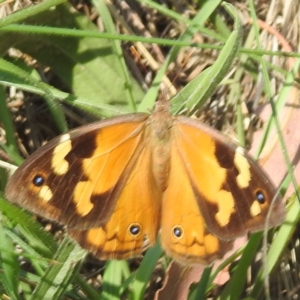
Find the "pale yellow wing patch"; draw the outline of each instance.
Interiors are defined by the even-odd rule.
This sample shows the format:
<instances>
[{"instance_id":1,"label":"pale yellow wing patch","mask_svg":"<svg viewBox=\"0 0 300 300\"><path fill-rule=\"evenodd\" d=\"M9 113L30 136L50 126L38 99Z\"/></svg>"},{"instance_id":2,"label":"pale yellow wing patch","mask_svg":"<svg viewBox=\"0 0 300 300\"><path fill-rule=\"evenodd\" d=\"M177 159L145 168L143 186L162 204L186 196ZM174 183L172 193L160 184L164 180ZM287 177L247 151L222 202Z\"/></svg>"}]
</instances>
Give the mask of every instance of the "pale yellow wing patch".
<instances>
[{"instance_id":1,"label":"pale yellow wing patch","mask_svg":"<svg viewBox=\"0 0 300 300\"><path fill-rule=\"evenodd\" d=\"M68 171L69 167L69 162L64 159L68 153L72 150L72 143L70 139L70 135L69 134L65 134L60 137L58 145L54 148L51 161L51 168L54 173L55 174L59 176L63 175Z\"/></svg>"}]
</instances>

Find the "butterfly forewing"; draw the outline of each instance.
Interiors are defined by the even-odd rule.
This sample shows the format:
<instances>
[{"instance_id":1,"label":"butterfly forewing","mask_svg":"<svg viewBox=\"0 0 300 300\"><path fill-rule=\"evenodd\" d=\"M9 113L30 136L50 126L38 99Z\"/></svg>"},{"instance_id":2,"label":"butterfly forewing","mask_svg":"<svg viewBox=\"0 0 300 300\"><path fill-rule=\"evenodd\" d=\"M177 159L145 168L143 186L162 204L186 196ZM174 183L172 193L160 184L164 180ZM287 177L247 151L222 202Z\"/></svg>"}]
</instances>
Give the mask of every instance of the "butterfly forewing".
<instances>
[{"instance_id":1,"label":"butterfly forewing","mask_svg":"<svg viewBox=\"0 0 300 300\"><path fill-rule=\"evenodd\" d=\"M96 123L79 128L53 140L30 156L22 166L17 169L10 180L6 191L8 199L40 215L71 227L88 228L98 227L104 224L109 218L138 156L142 148L141 139L145 130L144 125L148 115L140 114L135 114Z\"/></svg>"},{"instance_id":2,"label":"butterfly forewing","mask_svg":"<svg viewBox=\"0 0 300 300\"><path fill-rule=\"evenodd\" d=\"M223 239L232 239L245 234L251 231L256 231L275 226L282 222L285 214L284 205L282 200L279 195L272 206L272 213L269 220L266 219L272 201L276 194L275 189L270 180L261 168L239 147L225 139L222 135L197 121L179 116L178 120L176 134L176 146L186 167L189 179L199 206L207 227L214 234Z\"/></svg>"}]
</instances>

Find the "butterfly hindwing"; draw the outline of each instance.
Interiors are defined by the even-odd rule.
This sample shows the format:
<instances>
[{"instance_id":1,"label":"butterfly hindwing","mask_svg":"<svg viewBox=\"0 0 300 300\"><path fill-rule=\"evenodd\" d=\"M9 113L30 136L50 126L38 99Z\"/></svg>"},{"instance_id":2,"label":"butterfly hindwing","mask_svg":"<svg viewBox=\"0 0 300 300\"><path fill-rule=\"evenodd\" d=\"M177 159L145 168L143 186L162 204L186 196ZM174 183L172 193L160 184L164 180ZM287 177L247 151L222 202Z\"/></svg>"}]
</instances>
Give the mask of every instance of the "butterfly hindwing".
<instances>
[{"instance_id":1,"label":"butterfly hindwing","mask_svg":"<svg viewBox=\"0 0 300 300\"><path fill-rule=\"evenodd\" d=\"M215 260L223 257L225 253L229 251L232 247L232 242L220 239L209 231L206 225L191 184L187 168L180 154L180 149L172 146L170 166L171 169L168 187L164 194L163 199L161 234L161 242L162 246L166 252L168 254L177 260L189 263L197 263L205 265L212 263Z\"/></svg>"},{"instance_id":2,"label":"butterfly hindwing","mask_svg":"<svg viewBox=\"0 0 300 300\"><path fill-rule=\"evenodd\" d=\"M118 200L110 219L100 228L96 228L83 231L71 229L67 231L81 246L95 254L99 259L120 259L129 258L137 255L155 243L160 225L161 207L161 202L162 192L157 186L151 168L152 155L151 150L142 141L143 149L137 158L127 180L118 198Z\"/></svg>"}]
</instances>

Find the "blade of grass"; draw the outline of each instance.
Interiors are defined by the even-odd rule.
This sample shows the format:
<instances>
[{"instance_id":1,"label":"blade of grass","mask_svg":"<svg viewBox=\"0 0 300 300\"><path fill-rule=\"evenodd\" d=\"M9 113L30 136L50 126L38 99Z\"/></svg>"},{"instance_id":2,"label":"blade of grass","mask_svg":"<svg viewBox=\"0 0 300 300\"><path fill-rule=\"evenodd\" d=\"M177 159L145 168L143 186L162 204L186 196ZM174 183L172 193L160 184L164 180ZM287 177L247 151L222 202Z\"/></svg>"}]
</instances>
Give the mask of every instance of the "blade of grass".
<instances>
[{"instance_id":1,"label":"blade of grass","mask_svg":"<svg viewBox=\"0 0 300 300\"><path fill-rule=\"evenodd\" d=\"M30 300L50 299L54 300L59 299L63 296L69 284L70 284L77 273L81 265L80 260L81 262L87 252L81 248L76 244L68 238L65 238L60 245L58 250L53 258L53 263L49 266L41 280L35 289Z\"/></svg>"},{"instance_id":2,"label":"blade of grass","mask_svg":"<svg viewBox=\"0 0 300 300\"><path fill-rule=\"evenodd\" d=\"M148 250L145 255L142 262L137 271L135 275L135 278L132 283L130 291L131 297L132 300L140 300L144 299L144 294L147 286L149 282L153 271L159 258L160 258L163 252L163 251L158 243L156 243L156 245Z\"/></svg>"},{"instance_id":3,"label":"blade of grass","mask_svg":"<svg viewBox=\"0 0 300 300\"><path fill-rule=\"evenodd\" d=\"M2 192L0 192L0 210L2 214L9 218L12 222L13 226L21 226L31 234L32 238L32 243L35 247L37 252L46 257L52 255L50 251L54 251L56 248L56 244L54 241L54 237L48 233L43 230L40 224L36 221L27 213L23 210L4 200L4 196Z\"/></svg>"},{"instance_id":4,"label":"blade of grass","mask_svg":"<svg viewBox=\"0 0 300 300\"><path fill-rule=\"evenodd\" d=\"M117 300L121 298L121 289L120 289L122 282L123 278L123 274L124 270L127 273L128 266L128 262L124 261L125 260L121 261L111 260L106 263L105 273L104 271L103 280L103 291L101 295L101 299L106 300L104 299L111 300Z\"/></svg>"},{"instance_id":5,"label":"blade of grass","mask_svg":"<svg viewBox=\"0 0 300 300\"><path fill-rule=\"evenodd\" d=\"M229 282L227 283L225 288L222 292L219 299L223 300L228 299L234 300L237 299L241 299L241 295L244 289L245 284L247 280L247 275L248 277L247 271L252 261L261 242L262 233L261 232L252 234L245 248L236 268L235 269L231 277Z\"/></svg>"},{"instance_id":6,"label":"blade of grass","mask_svg":"<svg viewBox=\"0 0 300 300\"><path fill-rule=\"evenodd\" d=\"M14 23L20 22L27 18L28 18L49 9L62 3L66 2L66 0L48 0L32 6L31 6L27 8L23 8L23 9L13 13L1 19L0 20L0 28L8 25Z\"/></svg>"},{"instance_id":7,"label":"blade of grass","mask_svg":"<svg viewBox=\"0 0 300 300\"><path fill-rule=\"evenodd\" d=\"M44 91L44 97L48 106L49 109L52 114L53 117L56 121L56 123L59 129L63 132L67 131L67 124L62 109L55 99L52 95L47 85L42 82L37 80L31 76L25 71L13 64L3 59L0 59L0 70L4 71L10 74L14 74L26 82L30 85L39 87L40 89Z\"/></svg>"},{"instance_id":8,"label":"blade of grass","mask_svg":"<svg viewBox=\"0 0 300 300\"><path fill-rule=\"evenodd\" d=\"M192 300L205 299L206 297L207 288L210 282L211 272L212 268L210 267L208 267L204 269L204 270L200 281L194 289L192 288L191 292L188 298L188 300Z\"/></svg>"},{"instance_id":9,"label":"blade of grass","mask_svg":"<svg viewBox=\"0 0 300 300\"><path fill-rule=\"evenodd\" d=\"M165 61L161 67L153 81L153 82L146 95L141 103L138 108L138 111L143 112L149 112L153 107L158 95L160 84L165 73L169 65L176 57L181 49L179 46L174 46L170 51ZM212 12L212 9L218 6L220 2L215 0L210 2L210 6L207 11L207 6L203 7L197 14L193 19L193 23L194 22L200 25L203 25ZM178 40L181 42L191 41L192 36L198 31L194 28L188 28L181 36ZM178 102L173 98L171 103L172 107L172 113L176 113L180 110L176 107L180 105L185 98L180 97Z\"/></svg>"},{"instance_id":10,"label":"blade of grass","mask_svg":"<svg viewBox=\"0 0 300 300\"><path fill-rule=\"evenodd\" d=\"M187 110L189 115L191 115L204 104L213 93L218 85L227 73L238 51L241 40L241 24L239 19L237 13L232 6L228 4L223 5L230 14L234 20L234 29L227 41L214 64L203 72L193 80L172 99L172 112L179 113Z\"/></svg>"},{"instance_id":11,"label":"blade of grass","mask_svg":"<svg viewBox=\"0 0 300 300\"><path fill-rule=\"evenodd\" d=\"M156 10L162 14L171 18L176 21L181 22L187 26L192 27L195 31L203 33L217 40L226 41L223 37L216 32L204 27L204 23L200 21L199 23L195 18L191 20L177 13L173 10L167 8L167 7L150 0L137 0L140 2L146 4ZM206 0L199 3L201 13L205 20L212 14L221 3L221 0Z\"/></svg>"},{"instance_id":12,"label":"blade of grass","mask_svg":"<svg viewBox=\"0 0 300 300\"><path fill-rule=\"evenodd\" d=\"M124 58L123 53L120 42L119 40L113 40L112 43L117 59L119 66L120 71L121 69L121 75L125 84L125 97L130 105L131 109L131 111L136 111L136 105L134 100L134 96L132 92L130 77L128 71ZM104 23L106 29L109 33L116 34L115 25L110 14L108 9L103 0L93 0L92 2L98 12L101 16Z\"/></svg>"},{"instance_id":13,"label":"blade of grass","mask_svg":"<svg viewBox=\"0 0 300 300\"><path fill-rule=\"evenodd\" d=\"M91 113L96 116L101 116L110 117L125 113L125 111L116 107L112 105L98 103L97 106L90 103L92 102L84 98L74 96L74 95L62 92L47 84L38 80L37 80L25 71L17 66L5 60L0 59L0 84L10 86L15 86L23 90L46 97L50 94L52 99L56 98L55 99L75 106ZM50 107L52 102L50 100Z\"/></svg>"},{"instance_id":14,"label":"blade of grass","mask_svg":"<svg viewBox=\"0 0 300 300\"><path fill-rule=\"evenodd\" d=\"M18 148L17 143L14 132L14 127L10 111L7 106L5 94L4 90L2 86L0 86L0 119L3 125L4 129L6 133L7 144L16 152Z\"/></svg>"},{"instance_id":15,"label":"blade of grass","mask_svg":"<svg viewBox=\"0 0 300 300\"><path fill-rule=\"evenodd\" d=\"M5 249L0 252L0 269L4 271L0 273L0 279L2 283L5 288L7 293L11 299L16 300L20 299L18 293L18 284L19 280L17 274L19 273L20 269L18 260L18 256L15 252L14 246L11 240L5 233L3 224L2 215L0 215L0 245L5 245Z\"/></svg>"},{"instance_id":16,"label":"blade of grass","mask_svg":"<svg viewBox=\"0 0 300 300\"><path fill-rule=\"evenodd\" d=\"M283 154L289 172L289 176L290 176L295 188L296 194L298 190L296 181L293 172L289 158L287 153L285 144L281 130L278 117L278 111L273 99L272 91L268 72L266 64L262 57L260 61L267 95L270 100L270 102L272 109L272 116L279 139L281 147L285 150ZM269 255L264 265L264 284L266 288L265 291L265 297L269 300L270 296L268 277L269 274L273 269L275 265L278 260L279 256L274 256L274 250L271 254L271 259ZM252 18L259 49L262 47L259 40L259 32L258 27L256 22L257 18L255 10L253 1L250 0L248 1ZM265 235L264 242L264 247L268 246L267 245L266 237ZM276 249L276 253L280 255L280 253ZM299 191L298 193L298 198L300 202ZM293 75L296 74L294 69Z\"/></svg>"},{"instance_id":17,"label":"blade of grass","mask_svg":"<svg viewBox=\"0 0 300 300\"><path fill-rule=\"evenodd\" d=\"M263 288L265 276L271 273L275 268L279 261L279 258L282 254L288 242L290 242L290 238L294 232L296 228L299 221L300 215L300 205L295 195L294 195L289 206L285 222L282 224L270 246L266 259L264 263L264 268L266 269L260 271L255 280L254 285L251 292L249 296L257 300Z\"/></svg>"},{"instance_id":18,"label":"blade of grass","mask_svg":"<svg viewBox=\"0 0 300 300\"><path fill-rule=\"evenodd\" d=\"M265 61L262 57L260 61L262 67L262 71L265 83L265 86L267 91L267 95L270 100L270 102L272 109L272 114L271 118L275 125L279 140L281 146L283 150L283 154L288 170L290 177L291 175L291 180L295 189L295 191L300 202L300 192L298 191L297 184L295 177L293 174L293 169L291 163L289 159L281 129L280 127L278 115L278 111L277 107L274 102L270 82L269 75ZM257 18L254 7L254 4L252 0L248 0L252 18L254 21L253 23L258 43L258 48L260 49L262 48L259 41L259 32L258 27L256 23ZM294 81L295 75L297 74L300 63L300 58L296 62L294 67L291 73L292 77L292 81L290 81L289 87L291 88ZM266 131L269 129L271 124L268 124ZM291 80L291 76L287 78Z\"/></svg>"}]
</instances>

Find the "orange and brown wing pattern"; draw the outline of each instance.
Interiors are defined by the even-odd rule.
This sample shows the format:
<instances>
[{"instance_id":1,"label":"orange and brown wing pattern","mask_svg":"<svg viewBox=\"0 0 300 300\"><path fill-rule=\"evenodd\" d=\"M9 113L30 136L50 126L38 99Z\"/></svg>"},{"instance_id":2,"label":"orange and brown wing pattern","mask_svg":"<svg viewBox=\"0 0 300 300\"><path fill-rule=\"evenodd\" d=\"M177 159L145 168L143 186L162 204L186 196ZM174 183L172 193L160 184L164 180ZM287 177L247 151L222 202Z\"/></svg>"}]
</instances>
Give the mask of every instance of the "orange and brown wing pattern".
<instances>
[{"instance_id":1,"label":"orange and brown wing pattern","mask_svg":"<svg viewBox=\"0 0 300 300\"><path fill-rule=\"evenodd\" d=\"M195 120L182 117L178 117L174 123L175 132L174 137L174 147L178 149L179 155L186 168L186 172L195 198L208 230L221 239L233 239L239 236L246 234L250 231L258 231L268 227L276 226L282 222L285 214L284 204L280 197L277 198L272 206L272 216L269 220L267 217L273 198L276 193L275 189L267 176L252 158L249 157L241 148L230 142L217 132Z\"/></svg>"},{"instance_id":2,"label":"orange and brown wing pattern","mask_svg":"<svg viewBox=\"0 0 300 300\"><path fill-rule=\"evenodd\" d=\"M8 184L6 192L7 198L27 209L42 216L59 222L70 227L85 228L99 227L107 222L126 183L132 169L142 150L142 141L148 114L132 114L103 121L76 129L51 141L45 146L39 149L22 164L13 175Z\"/></svg>"},{"instance_id":3,"label":"orange and brown wing pattern","mask_svg":"<svg viewBox=\"0 0 300 300\"><path fill-rule=\"evenodd\" d=\"M182 262L195 264L196 263L206 265L212 263L214 260L222 258L232 247L232 242L221 240L210 232L207 227L198 203L197 195L195 195L188 172L188 168L181 156L181 149L174 147L175 143L172 144L170 168L171 169L168 187L164 194L163 199L161 230L161 244L166 253L175 259Z\"/></svg>"},{"instance_id":4,"label":"orange and brown wing pattern","mask_svg":"<svg viewBox=\"0 0 300 300\"><path fill-rule=\"evenodd\" d=\"M123 259L136 256L156 242L157 234L160 226L161 204L162 193L155 180L151 169L152 155L151 148L146 146L142 150L134 164L118 198L118 200L109 220L100 228L91 229L84 231L68 229L69 234L83 247L88 250L101 259Z\"/></svg>"},{"instance_id":5,"label":"orange and brown wing pattern","mask_svg":"<svg viewBox=\"0 0 300 300\"><path fill-rule=\"evenodd\" d=\"M239 147L229 141L217 132L195 120L183 117L171 117L168 102L158 102L155 111L151 116L144 114L133 114L110 119L76 129L55 139L37 151L14 173L7 186L7 198L12 202L17 203L35 213L66 225L69 233L80 245L102 259L134 257L155 243L158 232L161 231L161 243L167 254L181 262L207 265L220 258L232 248L232 240L251 231L256 231L277 225L283 221L285 211L283 201L279 198L271 205L273 198L276 193L275 189L263 170ZM272 206L272 214L268 219L268 212Z\"/></svg>"}]
</instances>

